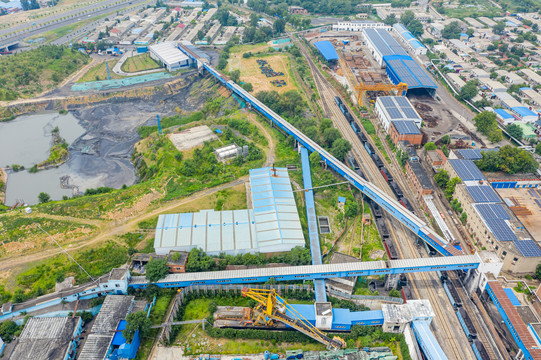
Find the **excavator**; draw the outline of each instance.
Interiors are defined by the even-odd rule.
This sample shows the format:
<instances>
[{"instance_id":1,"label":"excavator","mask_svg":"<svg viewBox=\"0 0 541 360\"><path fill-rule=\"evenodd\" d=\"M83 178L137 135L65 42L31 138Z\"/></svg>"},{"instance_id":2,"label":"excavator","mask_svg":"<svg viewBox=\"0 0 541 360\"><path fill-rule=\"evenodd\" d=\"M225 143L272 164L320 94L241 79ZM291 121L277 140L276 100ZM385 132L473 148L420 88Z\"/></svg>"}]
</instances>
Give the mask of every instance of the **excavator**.
<instances>
[{"instance_id":1,"label":"excavator","mask_svg":"<svg viewBox=\"0 0 541 360\"><path fill-rule=\"evenodd\" d=\"M242 293L243 297L248 297L256 301L258 304L253 310L252 315L254 324L259 325L274 327L280 322L293 328L314 339L326 345L329 350L338 350L346 347L346 342L341 338L337 336L331 338L318 329L308 321L290 305L276 293L275 289L257 289L243 288ZM285 313L289 310L289 314Z\"/></svg>"}]
</instances>

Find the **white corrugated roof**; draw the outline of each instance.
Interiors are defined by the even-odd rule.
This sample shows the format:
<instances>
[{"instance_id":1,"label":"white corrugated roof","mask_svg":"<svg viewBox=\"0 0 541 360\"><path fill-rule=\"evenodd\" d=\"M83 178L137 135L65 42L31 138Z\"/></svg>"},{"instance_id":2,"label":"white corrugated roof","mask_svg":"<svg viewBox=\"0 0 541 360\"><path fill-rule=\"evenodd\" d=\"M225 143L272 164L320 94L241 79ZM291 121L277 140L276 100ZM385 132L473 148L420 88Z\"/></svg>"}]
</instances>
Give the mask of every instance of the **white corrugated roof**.
<instances>
[{"instance_id":1,"label":"white corrugated roof","mask_svg":"<svg viewBox=\"0 0 541 360\"><path fill-rule=\"evenodd\" d=\"M162 59L164 63L172 64L188 60L188 57L182 52L178 48L174 42L163 42L158 44L152 45L149 48L151 52L153 52Z\"/></svg>"}]
</instances>

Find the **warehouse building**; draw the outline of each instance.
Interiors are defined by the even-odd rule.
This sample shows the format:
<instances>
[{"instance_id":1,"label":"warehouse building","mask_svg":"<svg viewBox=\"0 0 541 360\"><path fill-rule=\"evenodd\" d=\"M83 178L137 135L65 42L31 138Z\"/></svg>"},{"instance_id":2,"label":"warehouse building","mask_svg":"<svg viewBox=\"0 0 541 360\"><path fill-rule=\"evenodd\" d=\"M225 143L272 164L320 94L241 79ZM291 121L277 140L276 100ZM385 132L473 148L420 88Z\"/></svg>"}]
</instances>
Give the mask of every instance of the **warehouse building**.
<instances>
[{"instance_id":1,"label":"warehouse building","mask_svg":"<svg viewBox=\"0 0 541 360\"><path fill-rule=\"evenodd\" d=\"M498 148L485 148L481 149L460 149L452 151L449 155L449 159L475 160L477 160L481 159L484 152L497 151L500 149Z\"/></svg>"},{"instance_id":2,"label":"warehouse building","mask_svg":"<svg viewBox=\"0 0 541 360\"><path fill-rule=\"evenodd\" d=\"M389 128L389 135L392 141L396 145L400 141L408 141L412 145L417 146L421 146L423 135L419 129L416 125L414 121L408 120L399 120L397 121L391 121L391 124Z\"/></svg>"},{"instance_id":3,"label":"warehouse building","mask_svg":"<svg viewBox=\"0 0 541 360\"><path fill-rule=\"evenodd\" d=\"M466 228L473 238L480 246L496 253L503 263L502 270L511 272L516 274L533 273L541 259L541 249L514 214L502 202L499 196L488 182L480 182L474 185L458 184L455 189L455 198L461 203L464 210L467 215Z\"/></svg>"},{"instance_id":4,"label":"warehouse building","mask_svg":"<svg viewBox=\"0 0 541 360\"><path fill-rule=\"evenodd\" d=\"M409 31L402 25L402 24L398 23L393 25L393 28L401 41L408 47L410 51L417 55L423 55L427 53L427 48Z\"/></svg>"},{"instance_id":5,"label":"warehouse building","mask_svg":"<svg viewBox=\"0 0 541 360\"><path fill-rule=\"evenodd\" d=\"M152 58L161 64L169 71L173 71L188 67L190 65L188 56L187 56L181 51L178 48L174 42L164 42L159 44L151 45L149 48L151 58Z\"/></svg>"},{"instance_id":6,"label":"warehouse building","mask_svg":"<svg viewBox=\"0 0 541 360\"><path fill-rule=\"evenodd\" d=\"M333 62L338 61L339 57L335 49L333 44L329 41L319 41L314 43L315 48L316 47L327 62Z\"/></svg>"},{"instance_id":7,"label":"warehouse building","mask_svg":"<svg viewBox=\"0 0 541 360\"><path fill-rule=\"evenodd\" d=\"M217 255L224 253L233 255L245 253L275 253L286 252L298 246L304 246L305 242L287 169L283 168L270 169L272 168L250 169L250 195L252 208L244 210L229 210L225 211L203 210L197 213L191 213L160 215L157 223L154 247L157 254L166 256L171 250L182 251L189 251L196 247L211 255Z\"/></svg>"},{"instance_id":8,"label":"warehouse building","mask_svg":"<svg viewBox=\"0 0 541 360\"><path fill-rule=\"evenodd\" d=\"M445 163L444 169L448 171L450 178L459 177L462 181L462 182L470 185L474 185L479 182L486 181L485 177L472 160L454 159L450 159Z\"/></svg>"},{"instance_id":9,"label":"warehouse building","mask_svg":"<svg viewBox=\"0 0 541 360\"><path fill-rule=\"evenodd\" d=\"M430 195L433 193L434 189L432 182L419 162L415 160L409 159L406 164L406 175L408 179L412 185L419 198L421 198L424 196Z\"/></svg>"},{"instance_id":10,"label":"warehouse building","mask_svg":"<svg viewBox=\"0 0 541 360\"><path fill-rule=\"evenodd\" d=\"M82 321L80 317L41 317L43 318L31 317L27 322L14 348L9 357L10 360L65 360L74 359L79 336L82 332Z\"/></svg>"},{"instance_id":11,"label":"warehouse building","mask_svg":"<svg viewBox=\"0 0 541 360\"><path fill-rule=\"evenodd\" d=\"M107 355L111 353L115 336L121 321L125 319L132 310L134 306L134 296L114 295L108 295L105 299L99 312L95 319L89 334L79 355L78 360L100 360L105 359ZM139 346L140 339L134 338L131 344Z\"/></svg>"},{"instance_id":12,"label":"warehouse building","mask_svg":"<svg viewBox=\"0 0 541 360\"><path fill-rule=\"evenodd\" d=\"M406 97L396 96L385 96L376 98L375 109L376 113L384 129L388 132L392 121L402 121L400 120L412 121L420 128L422 121L422 119L410 102Z\"/></svg>"}]
</instances>

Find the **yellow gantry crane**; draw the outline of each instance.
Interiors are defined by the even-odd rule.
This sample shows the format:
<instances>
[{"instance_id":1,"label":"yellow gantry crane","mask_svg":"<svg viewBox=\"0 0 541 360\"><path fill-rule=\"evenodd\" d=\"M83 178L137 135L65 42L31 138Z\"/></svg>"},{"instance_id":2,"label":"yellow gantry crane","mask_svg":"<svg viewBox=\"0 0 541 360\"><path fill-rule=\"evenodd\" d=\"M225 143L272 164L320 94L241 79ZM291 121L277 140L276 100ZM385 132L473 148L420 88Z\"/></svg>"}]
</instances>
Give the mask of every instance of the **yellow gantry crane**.
<instances>
[{"instance_id":1,"label":"yellow gantry crane","mask_svg":"<svg viewBox=\"0 0 541 360\"><path fill-rule=\"evenodd\" d=\"M364 98L367 91L385 91L389 92L392 91L396 91L396 93L399 97L406 94L408 87L406 83L392 84L367 84L361 82L360 84L355 86L355 88L358 92L358 104L362 107L365 102Z\"/></svg>"},{"instance_id":2,"label":"yellow gantry crane","mask_svg":"<svg viewBox=\"0 0 541 360\"><path fill-rule=\"evenodd\" d=\"M277 321L285 324L326 345L328 349L336 350L347 347L345 341L341 338L337 336L330 338L318 329L307 320L282 298L278 296L275 290L243 288L242 293L243 297L248 297L254 300L258 303L252 314L255 325L262 325L272 327L277 326ZM289 314L285 313L289 310Z\"/></svg>"}]
</instances>

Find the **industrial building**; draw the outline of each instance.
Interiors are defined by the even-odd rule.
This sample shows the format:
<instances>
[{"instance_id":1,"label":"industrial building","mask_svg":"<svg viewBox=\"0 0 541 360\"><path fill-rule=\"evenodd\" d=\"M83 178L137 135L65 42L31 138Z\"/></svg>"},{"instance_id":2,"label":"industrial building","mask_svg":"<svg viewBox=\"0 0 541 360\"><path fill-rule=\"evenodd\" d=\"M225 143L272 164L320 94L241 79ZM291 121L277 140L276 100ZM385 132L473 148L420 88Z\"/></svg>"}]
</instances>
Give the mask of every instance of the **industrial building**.
<instances>
[{"instance_id":1,"label":"industrial building","mask_svg":"<svg viewBox=\"0 0 541 360\"><path fill-rule=\"evenodd\" d=\"M80 317L45 317L39 318L33 317L28 320L9 357L10 360L67 360L74 359L79 336L82 332L82 321Z\"/></svg>"},{"instance_id":2,"label":"industrial building","mask_svg":"<svg viewBox=\"0 0 541 360\"><path fill-rule=\"evenodd\" d=\"M391 139L394 144L398 144L399 141L408 141L412 145L417 146L421 146L423 135L417 126L414 121L408 120L392 120L388 132Z\"/></svg>"},{"instance_id":3,"label":"industrial building","mask_svg":"<svg viewBox=\"0 0 541 360\"><path fill-rule=\"evenodd\" d=\"M171 250L182 251L188 251L197 247L211 255L251 253L276 253L289 251L298 246L304 246L305 242L288 173L285 168L270 169L272 168L250 169L250 189L252 204L252 208L244 210L233 210L225 211L203 210L197 213L192 213L160 215L157 223L154 247L157 254L166 256Z\"/></svg>"},{"instance_id":4,"label":"industrial building","mask_svg":"<svg viewBox=\"0 0 541 360\"><path fill-rule=\"evenodd\" d=\"M478 160L482 158L482 154L485 152L497 151L500 149L498 148L484 148L482 149L459 149L452 151L449 155L449 159L473 160Z\"/></svg>"},{"instance_id":5,"label":"industrial building","mask_svg":"<svg viewBox=\"0 0 541 360\"><path fill-rule=\"evenodd\" d=\"M481 181L486 181L485 177L472 160L456 159L450 159L446 163L444 168L448 171L450 178L458 177L464 183L473 185Z\"/></svg>"},{"instance_id":6,"label":"industrial building","mask_svg":"<svg viewBox=\"0 0 541 360\"><path fill-rule=\"evenodd\" d=\"M402 24L398 23L393 25L393 29L398 36L401 41L408 47L410 51L417 55L423 55L427 53L427 48L409 31L402 25Z\"/></svg>"},{"instance_id":7,"label":"industrial building","mask_svg":"<svg viewBox=\"0 0 541 360\"><path fill-rule=\"evenodd\" d=\"M220 161L226 163L240 156L244 157L248 156L248 147L247 145L240 147L235 144L231 144L217 149L214 152L219 162Z\"/></svg>"},{"instance_id":8,"label":"industrial building","mask_svg":"<svg viewBox=\"0 0 541 360\"><path fill-rule=\"evenodd\" d=\"M496 253L503 263L502 269L517 274L532 273L541 259L541 247L534 241L521 223L502 201L490 184L484 182L476 185L458 184L455 189L455 197L461 204L467 215L466 227L475 240L483 247Z\"/></svg>"},{"instance_id":9,"label":"industrial building","mask_svg":"<svg viewBox=\"0 0 541 360\"><path fill-rule=\"evenodd\" d=\"M314 45L319 51L326 61L331 62L338 61L339 57L335 49L333 44L329 41L319 41L314 43Z\"/></svg>"},{"instance_id":10,"label":"industrial building","mask_svg":"<svg viewBox=\"0 0 541 360\"><path fill-rule=\"evenodd\" d=\"M432 182L419 162L413 159L409 159L406 164L406 175L408 179L412 185L419 198L421 198L424 196L430 195L433 193L434 189Z\"/></svg>"},{"instance_id":11,"label":"industrial building","mask_svg":"<svg viewBox=\"0 0 541 360\"><path fill-rule=\"evenodd\" d=\"M399 43L392 36L388 31L380 29L362 29L363 38L375 60L379 63L382 68L385 68L388 76L394 84L405 83L408 85L408 91L422 91L427 92L434 97L437 86L434 82L418 64L413 60Z\"/></svg>"},{"instance_id":12,"label":"industrial building","mask_svg":"<svg viewBox=\"0 0 541 360\"><path fill-rule=\"evenodd\" d=\"M334 31L350 31L357 32L361 31L365 29L382 29L388 31L392 30L391 26L386 25L382 22L366 21L339 21L331 26Z\"/></svg>"},{"instance_id":13,"label":"industrial building","mask_svg":"<svg viewBox=\"0 0 541 360\"><path fill-rule=\"evenodd\" d=\"M178 48L174 42L164 42L158 44L149 46L149 49L151 58L162 64L162 66L166 67L168 71L173 71L181 69L189 66L189 58L182 52Z\"/></svg>"},{"instance_id":14,"label":"industrial building","mask_svg":"<svg viewBox=\"0 0 541 360\"><path fill-rule=\"evenodd\" d=\"M376 113L384 129L389 132L391 121L413 121L419 128L423 120L406 97L396 96L385 96L376 98L375 109Z\"/></svg>"},{"instance_id":15,"label":"industrial building","mask_svg":"<svg viewBox=\"0 0 541 360\"><path fill-rule=\"evenodd\" d=\"M125 319L132 310L134 306L134 296L116 295L108 295L105 299L99 312L95 319L88 336L79 355L78 360L104 360L111 351L113 345L113 341L121 321ZM136 337L131 344L139 346Z\"/></svg>"}]
</instances>

